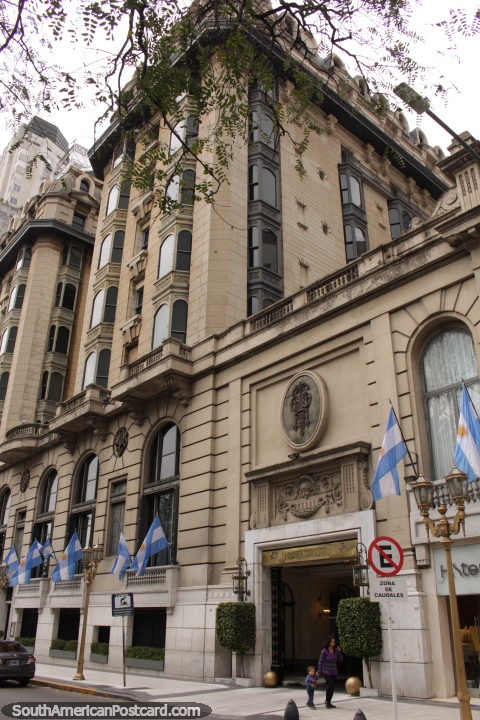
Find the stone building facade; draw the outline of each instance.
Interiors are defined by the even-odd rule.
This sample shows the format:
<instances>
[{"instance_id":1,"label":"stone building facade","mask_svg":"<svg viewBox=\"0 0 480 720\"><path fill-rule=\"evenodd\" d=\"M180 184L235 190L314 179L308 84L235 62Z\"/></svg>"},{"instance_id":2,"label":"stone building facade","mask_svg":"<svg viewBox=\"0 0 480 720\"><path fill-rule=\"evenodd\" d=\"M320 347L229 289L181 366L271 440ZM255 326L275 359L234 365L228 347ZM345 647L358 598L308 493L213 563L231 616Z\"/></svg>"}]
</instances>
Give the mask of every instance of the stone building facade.
<instances>
[{"instance_id":1,"label":"stone building facade","mask_svg":"<svg viewBox=\"0 0 480 720\"><path fill-rule=\"evenodd\" d=\"M410 602L395 617L398 693L421 698L452 695L452 660L445 599L435 582L435 560L404 481L401 495L373 502L370 486L391 400L396 409L409 447L438 486L438 501L445 497L443 447L454 443L455 396L463 376L475 394L478 381L480 304L478 287L480 200L478 166L457 146L446 159L397 112L379 122L364 103L365 88L332 57L330 70L348 84L348 100L327 89L322 107L311 109L324 132L313 135L305 161L307 176L301 181L284 137L272 148L265 133L251 132L249 144L234 139L233 161L213 207L188 192L196 166L188 160L179 209L163 216L153 204L153 192L140 193L121 184L123 160L132 151L110 127L90 155L96 179L72 168L69 188L45 187L14 232L1 238L5 333L17 321L18 339L1 350L2 373L8 371L0 433L0 529L6 549L14 542L23 555L34 537L51 532L55 553L61 553L75 528L84 543L101 543L105 550L92 591L87 631L87 668L99 667L88 660L89 642L109 642L108 667L121 669L122 660L121 620L111 617L111 593L134 592L135 615L127 619L127 644L165 647L165 674L211 680L232 674L231 657L215 639L215 609L219 602L234 599L231 579L242 556L252 572L248 582L257 612L257 643L246 659L246 675L257 685L268 668L287 674L315 661L340 599L352 595L351 568L358 541L368 545L377 535L393 535L404 548ZM10 636L36 634L35 654L40 660L66 663L49 657L52 639L77 639L85 590L80 572L72 582L51 582L52 564L28 585L6 591L5 624ZM110 574L121 526L133 556L157 513L172 545L153 559L143 578L128 571L122 582ZM480 533L474 502L468 504L467 538L455 544L478 547ZM31 264L24 277L25 301L18 309L11 289L25 269L16 258L28 249ZM389 693L389 666L384 655L374 663L374 681ZM259 119L266 112L261 88L252 89L251 104ZM61 308L67 283L76 286L74 308ZM60 324L69 331L66 354L56 351ZM49 395L53 373L62 374L60 397ZM385 147L394 148L403 158L402 168L387 159ZM157 143L171 143L169 131L159 123ZM184 129L196 128L186 97ZM443 426L436 425L437 411L448 405ZM325 73L326 63L311 59L314 72ZM406 462L399 474L411 477L413 470ZM286 99L289 86L280 84L276 91ZM74 216L84 217L83 229L75 228Z\"/></svg>"}]
</instances>

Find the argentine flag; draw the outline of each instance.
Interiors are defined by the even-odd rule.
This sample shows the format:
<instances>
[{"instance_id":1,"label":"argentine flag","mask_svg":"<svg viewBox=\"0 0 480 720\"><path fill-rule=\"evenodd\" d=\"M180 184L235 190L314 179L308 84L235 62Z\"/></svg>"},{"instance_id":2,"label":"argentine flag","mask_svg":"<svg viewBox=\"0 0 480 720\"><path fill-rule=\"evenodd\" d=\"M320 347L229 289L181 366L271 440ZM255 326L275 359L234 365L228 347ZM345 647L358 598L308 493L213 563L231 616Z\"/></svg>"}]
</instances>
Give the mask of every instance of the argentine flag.
<instances>
[{"instance_id":1,"label":"argentine flag","mask_svg":"<svg viewBox=\"0 0 480 720\"><path fill-rule=\"evenodd\" d=\"M459 422L457 437L454 453L454 462L456 467L467 475L470 482L480 477L480 423L477 415L464 384L462 391Z\"/></svg>"},{"instance_id":2,"label":"argentine flag","mask_svg":"<svg viewBox=\"0 0 480 720\"><path fill-rule=\"evenodd\" d=\"M52 557L52 558L56 560L56 558L52 548L51 541L49 536L47 536L47 537L42 547L41 546L41 551L44 558Z\"/></svg>"},{"instance_id":3,"label":"argentine flag","mask_svg":"<svg viewBox=\"0 0 480 720\"><path fill-rule=\"evenodd\" d=\"M75 572L75 567L77 562L82 559L82 547L76 531L75 531L59 561L52 574L52 579L56 582L64 580L73 580Z\"/></svg>"},{"instance_id":4,"label":"argentine flag","mask_svg":"<svg viewBox=\"0 0 480 720\"><path fill-rule=\"evenodd\" d=\"M34 540L26 555L25 559L22 560L10 580L10 585L14 585L29 584L31 577L31 570L35 567L43 563L43 559L41 553L41 547L38 541Z\"/></svg>"},{"instance_id":5,"label":"argentine flag","mask_svg":"<svg viewBox=\"0 0 480 720\"><path fill-rule=\"evenodd\" d=\"M4 559L3 562L8 565L8 573L14 572L18 567L20 563L19 562L17 554L13 544L10 550Z\"/></svg>"},{"instance_id":6,"label":"argentine flag","mask_svg":"<svg viewBox=\"0 0 480 720\"><path fill-rule=\"evenodd\" d=\"M117 556L110 572L110 573L118 576L121 581L126 570L130 564L131 560L130 554L123 533L124 532L120 532L120 536L118 545Z\"/></svg>"},{"instance_id":7,"label":"argentine flag","mask_svg":"<svg viewBox=\"0 0 480 720\"><path fill-rule=\"evenodd\" d=\"M170 545L166 539L164 531L157 514L154 520L148 531L147 535L129 569L137 569L137 576L143 576L149 559L158 552Z\"/></svg>"},{"instance_id":8,"label":"argentine flag","mask_svg":"<svg viewBox=\"0 0 480 720\"><path fill-rule=\"evenodd\" d=\"M387 423L386 431L382 445L378 462L372 482L371 489L375 502L387 496L400 495L401 493L397 469L396 467L399 461L406 455L408 451L404 442L392 407L390 411Z\"/></svg>"}]
</instances>

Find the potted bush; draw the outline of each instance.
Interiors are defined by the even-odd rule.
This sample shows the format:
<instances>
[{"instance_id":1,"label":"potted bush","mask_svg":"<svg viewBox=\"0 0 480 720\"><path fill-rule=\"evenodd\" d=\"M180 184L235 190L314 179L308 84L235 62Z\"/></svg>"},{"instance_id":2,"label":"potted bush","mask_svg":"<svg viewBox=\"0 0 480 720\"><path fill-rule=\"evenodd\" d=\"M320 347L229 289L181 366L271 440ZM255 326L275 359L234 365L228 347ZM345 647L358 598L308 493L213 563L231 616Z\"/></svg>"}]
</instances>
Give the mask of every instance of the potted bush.
<instances>
[{"instance_id":1,"label":"potted bush","mask_svg":"<svg viewBox=\"0 0 480 720\"><path fill-rule=\"evenodd\" d=\"M369 683L369 688L361 688L361 695L373 694L379 695L380 691L375 690L375 693L367 693L369 689L373 689L371 674L371 658L380 655L382 648L382 635L379 603L372 603L369 597L359 597L340 600L336 617L341 648L346 654L363 658L367 671Z\"/></svg>"},{"instance_id":2,"label":"potted bush","mask_svg":"<svg viewBox=\"0 0 480 720\"><path fill-rule=\"evenodd\" d=\"M135 668L148 669L160 671L164 670L165 648L156 648L145 646L132 646L127 648L125 654L127 667Z\"/></svg>"},{"instance_id":3,"label":"potted bush","mask_svg":"<svg viewBox=\"0 0 480 720\"><path fill-rule=\"evenodd\" d=\"M23 645L27 651L33 654L34 653L35 639L36 638L30 637L19 637L15 639L19 642L19 643Z\"/></svg>"},{"instance_id":4,"label":"potted bush","mask_svg":"<svg viewBox=\"0 0 480 720\"><path fill-rule=\"evenodd\" d=\"M104 663L105 665L108 661L109 648L109 644L105 642L92 642L90 648L90 661L93 662Z\"/></svg>"},{"instance_id":5,"label":"potted bush","mask_svg":"<svg viewBox=\"0 0 480 720\"><path fill-rule=\"evenodd\" d=\"M67 641L60 638L53 639L49 650L49 656L61 658L66 659L71 659L75 660L77 652L77 646L78 642L75 640L69 640Z\"/></svg>"},{"instance_id":6,"label":"potted bush","mask_svg":"<svg viewBox=\"0 0 480 720\"><path fill-rule=\"evenodd\" d=\"M255 613L255 607L252 603L242 602L227 602L218 604L216 614L216 635L220 645L240 655L241 678L245 678L244 665L244 655L255 643L256 636ZM239 682L236 673L235 663L232 661L232 677L235 682Z\"/></svg>"}]
</instances>

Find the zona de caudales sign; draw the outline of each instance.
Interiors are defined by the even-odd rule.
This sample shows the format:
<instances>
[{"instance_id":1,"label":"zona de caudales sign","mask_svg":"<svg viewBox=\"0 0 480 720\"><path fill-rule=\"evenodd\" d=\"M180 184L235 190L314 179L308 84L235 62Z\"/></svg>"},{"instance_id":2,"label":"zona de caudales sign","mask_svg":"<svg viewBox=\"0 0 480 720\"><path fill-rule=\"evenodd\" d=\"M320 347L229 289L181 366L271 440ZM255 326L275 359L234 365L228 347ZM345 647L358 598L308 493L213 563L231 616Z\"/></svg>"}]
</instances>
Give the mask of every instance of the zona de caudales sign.
<instances>
[{"instance_id":1,"label":"zona de caudales sign","mask_svg":"<svg viewBox=\"0 0 480 720\"><path fill-rule=\"evenodd\" d=\"M373 601L404 602L408 601L407 582L406 578L396 576L403 566L404 558L402 549L398 542L392 538L384 536L375 539L370 545L368 553L370 565L375 574L370 574L370 596Z\"/></svg>"}]
</instances>

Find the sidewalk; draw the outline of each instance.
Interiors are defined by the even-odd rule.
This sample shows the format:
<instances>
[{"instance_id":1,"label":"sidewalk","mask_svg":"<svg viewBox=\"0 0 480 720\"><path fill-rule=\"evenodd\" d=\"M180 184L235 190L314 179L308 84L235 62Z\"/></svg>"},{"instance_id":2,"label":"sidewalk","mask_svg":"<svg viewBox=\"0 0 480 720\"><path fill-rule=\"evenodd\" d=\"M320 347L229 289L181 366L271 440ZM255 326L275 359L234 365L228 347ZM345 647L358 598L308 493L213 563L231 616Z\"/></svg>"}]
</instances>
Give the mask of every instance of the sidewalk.
<instances>
[{"instance_id":1,"label":"sidewalk","mask_svg":"<svg viewBox=\"0 0 480 720\"><path fill-rule=\"evenodd\" d=\"M203 703L212 708L212 713L223 718L261 718L266 716L282 718L287 702L292 698L298 706L301 719L325 717L324 691L316 691L317 713L306 707L306 693L304 688L294 686L269 689L265 688L244 688L233 685L135 675L127 675L127 687L123 689L123 679L121 674L99 670L84 670L85 682L72 681L76 668L37 663L36 681L40 684L60 687L76 691L101 694L105 698L144 701L186 701ZM327 716L340 720L352 720L357 710L361 708L368 720L393 720L393 706L391 701L385 698L375 699L352 698L345 692L336 691L333 702L338 707ZM457 720L459 713L456 697L448 700L417 701L401 699L398 704L398 720ZM476 698L472 703L473 715L480 720L480 701Z\"/></svg>"}]
</instances>

